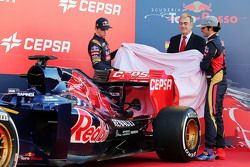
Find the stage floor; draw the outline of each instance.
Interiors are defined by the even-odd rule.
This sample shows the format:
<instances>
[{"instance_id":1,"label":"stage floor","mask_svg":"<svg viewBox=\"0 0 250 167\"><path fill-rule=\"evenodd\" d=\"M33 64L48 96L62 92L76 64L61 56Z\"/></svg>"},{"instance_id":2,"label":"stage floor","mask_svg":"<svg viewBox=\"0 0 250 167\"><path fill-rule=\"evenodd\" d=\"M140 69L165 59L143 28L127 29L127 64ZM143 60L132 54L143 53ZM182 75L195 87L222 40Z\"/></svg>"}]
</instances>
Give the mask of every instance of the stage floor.
<instances>
[{"instance_id":1,"label":"stage floor","mask_svg":"<svg viewBox=\"0 0 250 167\"><path fill-rule=\"evenodd\" d=\"M84 167L88 166L95 167L167 167L199 167L250 167L250 149L240 148L231 148L226 150L227 155L226 160L216 160L207 162L193 161L192 161L188 163L177 163L163 162L158 159L157 155L153 152L147 153L143 153L139 154L129 157L122 158L105 161L99 162L90 163L86 165L77 165L77 167Z\"/></svg>"}]
</instances>

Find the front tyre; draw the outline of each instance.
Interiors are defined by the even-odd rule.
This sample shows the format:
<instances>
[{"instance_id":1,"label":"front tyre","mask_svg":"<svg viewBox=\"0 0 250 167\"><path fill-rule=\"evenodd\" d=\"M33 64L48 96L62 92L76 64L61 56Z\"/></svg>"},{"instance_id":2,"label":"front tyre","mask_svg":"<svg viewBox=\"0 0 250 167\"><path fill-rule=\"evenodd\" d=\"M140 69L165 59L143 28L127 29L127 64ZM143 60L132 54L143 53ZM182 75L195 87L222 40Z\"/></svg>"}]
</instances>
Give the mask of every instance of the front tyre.
<instances>
[{"instance_id":1,"label":"front tyre","mask_svg":"<svg viewBox=\"0 0 250 167\"><path fill-rule=\"evenodd\" d=\"M199 147L200 141L200 128L199 119L197 114L193 108L187 107L182 107L177 106L173 107L167 107L162 109L157 116L153 124L154 129L153 133L156 144L156 151L159 158L165 161L172 161L187 162L196 156Z\"/></svg>"},{"instance_id":2,"label":"front tyre","mask_svg":"<svg viewBox=\"0 0 250 167\"><path fill-rule=\"evenodd\" d=\"M9 115L5 112L1 110L0 111L0 166L3 167L15 167L17 163L19 150L19 143L17 131L13 121Z\"/></svg>"}]
</instances>

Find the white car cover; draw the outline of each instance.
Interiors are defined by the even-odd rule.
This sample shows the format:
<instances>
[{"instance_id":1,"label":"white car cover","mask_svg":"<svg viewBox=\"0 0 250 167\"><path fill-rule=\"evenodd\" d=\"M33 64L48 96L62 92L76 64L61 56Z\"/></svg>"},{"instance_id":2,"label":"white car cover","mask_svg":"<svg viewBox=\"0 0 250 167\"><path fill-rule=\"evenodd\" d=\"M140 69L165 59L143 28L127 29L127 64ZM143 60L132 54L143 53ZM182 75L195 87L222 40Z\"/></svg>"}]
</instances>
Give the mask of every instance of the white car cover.
<instances>
[{"instance_id":1,"label":"white car cover","mask_svg":"<svg viewBox=\"0 0 250 167\"><path fill-rule=\"evenodd\" d=\"M204 113L204 108L207 85L205 74L200 70L200 62L203 56L198 50L191 50L183 52L177 53L163 53L152 47L140 44L130 43L123 43L119 49L112 63L113 67L117 68L123 71L149 71L150 69L154 69L165 70L166 74L171 74L174 78L179 91L180 97L180 105L193 107L199 115L199 117L203 117Z\"/></svg>"}]
</instances>

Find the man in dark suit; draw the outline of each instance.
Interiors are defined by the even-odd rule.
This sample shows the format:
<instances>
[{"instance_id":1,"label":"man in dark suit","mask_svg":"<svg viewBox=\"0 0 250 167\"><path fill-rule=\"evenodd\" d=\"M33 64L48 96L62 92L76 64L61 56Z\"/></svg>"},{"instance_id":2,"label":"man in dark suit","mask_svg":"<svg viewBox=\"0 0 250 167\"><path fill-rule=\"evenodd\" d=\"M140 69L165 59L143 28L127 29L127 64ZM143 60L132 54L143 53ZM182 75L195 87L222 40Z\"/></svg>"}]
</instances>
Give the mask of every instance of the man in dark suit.
<instances>
[{"instance_id":1,"label":"man in dark suit","mask_svg":"<svg viewBox=\"0 0 250 167\"><path fill-rule=\"evenodd\" d=\"M187 13L183 13L180 17L179 22L179 28L181 32L181 34L171 37L169 46L167 50L168 53L175 53L193 49L199 50L202 54L204 52L204 48L206 44L205 39L197 35L192 32L193 24L193 20L192 16Z\"/></svg>"}]
</instances>

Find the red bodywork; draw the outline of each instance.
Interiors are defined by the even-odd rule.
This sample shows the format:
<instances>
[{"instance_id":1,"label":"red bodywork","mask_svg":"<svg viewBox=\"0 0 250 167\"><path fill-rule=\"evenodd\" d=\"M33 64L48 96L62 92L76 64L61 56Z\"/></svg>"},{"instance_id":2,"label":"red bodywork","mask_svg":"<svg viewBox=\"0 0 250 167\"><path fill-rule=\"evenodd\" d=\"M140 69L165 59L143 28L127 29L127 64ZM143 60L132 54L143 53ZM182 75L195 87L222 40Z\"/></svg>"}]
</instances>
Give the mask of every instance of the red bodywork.
<instances>
[{"instance_id":1,"label":"red bodywork","mask_svg":"<svg viewBox=\"0 0 250 167\"><path fill-rule=\"evenodd\" d=\"M133 86L131 87L127 86L126 89L127 95L126 100L131 100L135 98L137 98L144 102L144 107L145 107L141 114L152 115L156 117L159 111L163 108L167 106L178 105L179 103L179 95L178 90L175 84L174 79L171 75L166 75L164 71L165 70L151 70L148 72L140 72L136 71L130 72L116 71L112 71L109 78L109 82L122 82L129 85L129 83L137 83L138 86ZM140 87L140 82L142 86L143 85L149 85L145 87Z\"/></svg>"},{"instance_id":2,"label":"red bodywork","mask_svg":"<svg viewBox=\"0 0 250 167\"><path fill-rule=\"evenodd\" d=\"M163 107L175 105L179 105L179 94L173 78L171 75L166 75L164 71L158 70L150 70L150 72L135 72L111 71L108 82L110 86L119 84L121 85L125 85L126 91L126 97L125 102L130 102L134 99L138 99L141 103L141 107L140 111L134 112L134 117L142 115L147 115L151 116L156 117L158 113ZM111 117L115 117L116 113L111 106L111 100L100 92L100 89L89 79L85 77L77 71L72 70L72 76L68 83L68 86L71 94L79 98L83 101L88 102L88 104L92 105L93 109L90 108L91 112L106 113L110 115Z\"/></svg>"},{"instance_id":3,"label":"red bodywork","mask_svg":"<svg viewBox=\"0 0 250 167\"><path fill-rule=\"evenodd\" d=\"M79 98L80 99L91 106L88 110L94 113L106 113L112 117L115 117L115 113L112 109L110 102L110 100L100 92L100 90L91 80L86 77L85 77L78 71L73 70L72 72L72 76L68 83L69 90L72 95Z\"/></svg>"}]
</instances>

